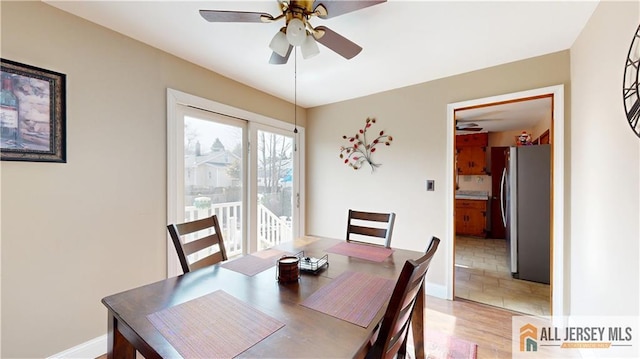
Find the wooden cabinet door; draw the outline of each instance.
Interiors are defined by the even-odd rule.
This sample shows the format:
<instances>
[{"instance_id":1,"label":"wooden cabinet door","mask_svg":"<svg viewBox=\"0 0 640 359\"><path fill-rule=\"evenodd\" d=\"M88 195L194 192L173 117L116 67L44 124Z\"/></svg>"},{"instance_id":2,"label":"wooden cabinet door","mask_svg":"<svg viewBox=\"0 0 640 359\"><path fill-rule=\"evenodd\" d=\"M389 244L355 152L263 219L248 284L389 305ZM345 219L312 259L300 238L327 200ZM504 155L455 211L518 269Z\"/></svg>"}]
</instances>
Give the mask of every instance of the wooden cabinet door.
<instances>
[{"instance_id":1,"label":"wooden cabinet door","mask_svg":"<svg viewBox=\"0 0 640 359\"><path fill-rule=\"evenodd\" d=\"M457 156L456 163L458 174L463 175L482 175L486 174L486 153L484 147L462 147L457 149Z\"/></svg>"},{"instance_id":2,"label":"wooden cabinet door","mask_svg":"<svg viewBox=\"0 0 640 359\"><path fill-rule=\"evenodd\" d=\"M482 175L486 174L486 152L485 147L471 147L471 174L476 175Z\"/></svg>"},{"instance_id":3,"label":"wooden cabinet door","mask_svg":"<svg viewBox=\"0 0 640 359\"><path fill-rule=\"evenodd\" d=\"M470 210L468 215L467 222L467 229L469 233L476 236L480 236L485 237L485 225L486 221L485 212L475 209L474 210Z\"/></svg>"},{"instance_id":4,"label":"wooden cabinet door","mask_svg":"<svg viewBox=\"0 0 640 359\"><path fill-rule=\"evenodd\" d=\"M488 133L481 133L462 135L456 135L456 141L455 145L457 148L464 147L484 147L488 146Z\"/></svg>"},{"instance_id":5,"label":"wooden cabinet door","mask_svg":"<svg viewBox=\"0 0 640 359\"><path fill-rule=\"evenodd\" d=\"M470 171L471 155L470 153L469 148L457 148L456 165L458 174L463 175L467 175Z\"/></svg>"},{"instance_id":6,"label":"wooden cabinet door","mask_svg":"<svg viewBox=\"0 0 640 359\"><path fill-rule=\"evenodd\" d=\"M486 237L486 207L487 209L486 201L474 200L466 200L460 199L456 201L455 212L456 212L455 216L456 234L468 235L482 237Z\"/></svg>"},{"instance_id":7,"label":"wooden cabinet door","mask_svg":"<svg viewBox=\"0 0 640 359\"><path fill-rule=\"evenodd\" d=\"M468 234L467 224L466 219L468 215L468 209L460 208L456 208L455 212L455 230L456 234Z\"/></svg>"}]
</instances>

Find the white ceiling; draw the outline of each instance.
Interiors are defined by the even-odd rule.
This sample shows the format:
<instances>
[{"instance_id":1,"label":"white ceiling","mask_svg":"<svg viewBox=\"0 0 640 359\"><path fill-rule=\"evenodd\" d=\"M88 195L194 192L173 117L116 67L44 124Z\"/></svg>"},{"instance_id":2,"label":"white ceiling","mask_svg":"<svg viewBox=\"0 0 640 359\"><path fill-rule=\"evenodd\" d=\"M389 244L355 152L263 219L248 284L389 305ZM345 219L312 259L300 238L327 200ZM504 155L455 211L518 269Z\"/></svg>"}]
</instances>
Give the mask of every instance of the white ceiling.
<instances>
[{"instance_id":1,"label":"white ceiling","mask_svg":"<svg viewBox=\"0 0 640 359\"><path fill-rule=\"evenodd\" d=\"M297 84L297 104L307 108L354 98L523 59L569 49L597 5L597 1L466 1L390 1L327 20L316 18L311 19L312 26L324 25L363 47L363 52L349 61L320 44L320 54L304 61L298 53ZM289 101L294 102L294 54L286 65L270 65L268 61L271 54L268 44L273 36L284 23L209 23L198 14L199 9L232 10L266 12L275 16L280 13L276 0L246 1L209 1L203 2L181 1L62 1L48 0L48 4L116 31L250 86Z\"/></svg>"},{"instance_id":2,"label":"white ceiling","mask_svg":"<svg viewBox=\"0 0 640 359\"><path fill-rule=\"evenodd\" d=\"M551 123L552 112L553 108L551 96L541 98L529 99L521 101L496 104L490 106L476 107L468 109L463 109L455 111L455 118L460 124L465 123L473 123L478 125L483 130L480 132L498 132L518 130L532 130L539 122L544 121L547 123ZM460 134L474 133L469 131L456 131Z\"/></svg>"}]
</instances>

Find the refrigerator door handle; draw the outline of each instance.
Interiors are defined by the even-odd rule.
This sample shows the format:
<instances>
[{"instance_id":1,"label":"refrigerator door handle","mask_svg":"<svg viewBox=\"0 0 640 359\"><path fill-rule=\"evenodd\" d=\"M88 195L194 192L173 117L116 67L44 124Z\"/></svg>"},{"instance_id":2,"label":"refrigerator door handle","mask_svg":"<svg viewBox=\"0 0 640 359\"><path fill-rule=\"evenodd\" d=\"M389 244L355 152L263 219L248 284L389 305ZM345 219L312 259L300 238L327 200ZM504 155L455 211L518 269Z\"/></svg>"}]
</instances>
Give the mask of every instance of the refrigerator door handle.
<instances>
[{"instance_id":1,"label":"refrigerator door handle","mask_svg":"<svg viewBox=\"0 0 640 359\"><path fill-rule=\"evenodd\" d=\"M502 218L503 225L506 227L506 223L505 202L505 192L506 172L507 168L504 168L503 171L500 184L500 206Z\"/></svg>"}]
</instances>

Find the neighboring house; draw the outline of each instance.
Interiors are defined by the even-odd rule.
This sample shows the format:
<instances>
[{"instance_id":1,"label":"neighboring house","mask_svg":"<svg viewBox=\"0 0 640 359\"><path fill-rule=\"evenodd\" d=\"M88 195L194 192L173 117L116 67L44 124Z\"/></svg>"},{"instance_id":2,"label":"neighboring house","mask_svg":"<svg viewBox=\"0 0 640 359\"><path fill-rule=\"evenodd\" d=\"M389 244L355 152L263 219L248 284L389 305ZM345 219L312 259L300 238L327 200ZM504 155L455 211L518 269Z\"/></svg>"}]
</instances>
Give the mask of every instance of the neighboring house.
<instances>
[{"instance_id":1,"label":"neighboring house","mask_svg":"<svg viewBox=\"0 0 640 359\"><path fill-rule=\"evenodd\" d=\"M185 156L186 175L185 182L185 186L192 189L197 192L199 190L211 190L220 187L229 187L235 184L233 179L228 172L228 167L235 161L240 161L240 157L223 148L202 154L200 150L196 150L196 152Z\"/></svg>"}]
</instances>

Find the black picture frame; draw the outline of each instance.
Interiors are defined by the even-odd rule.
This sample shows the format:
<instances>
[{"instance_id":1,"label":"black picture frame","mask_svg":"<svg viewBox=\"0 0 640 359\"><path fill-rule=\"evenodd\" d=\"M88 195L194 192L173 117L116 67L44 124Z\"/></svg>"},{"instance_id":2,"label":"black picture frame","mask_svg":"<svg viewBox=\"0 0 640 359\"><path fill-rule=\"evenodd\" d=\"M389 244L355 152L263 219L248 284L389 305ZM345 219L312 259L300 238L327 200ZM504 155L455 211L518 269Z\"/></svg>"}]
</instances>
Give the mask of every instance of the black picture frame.
<instances>
[{"instance_id":1,"label":"black picture frame","mask_svg":"<svg viewBox=\"0 0 640 359\"><path fill-rule=\"evenodd\" d=\"M5 161L53 162L66 163L66 75L64 74L1 58L0 62L1 66L0 70L2 85L0 121L0 160Z\"/></svg>"}]
</instances>

